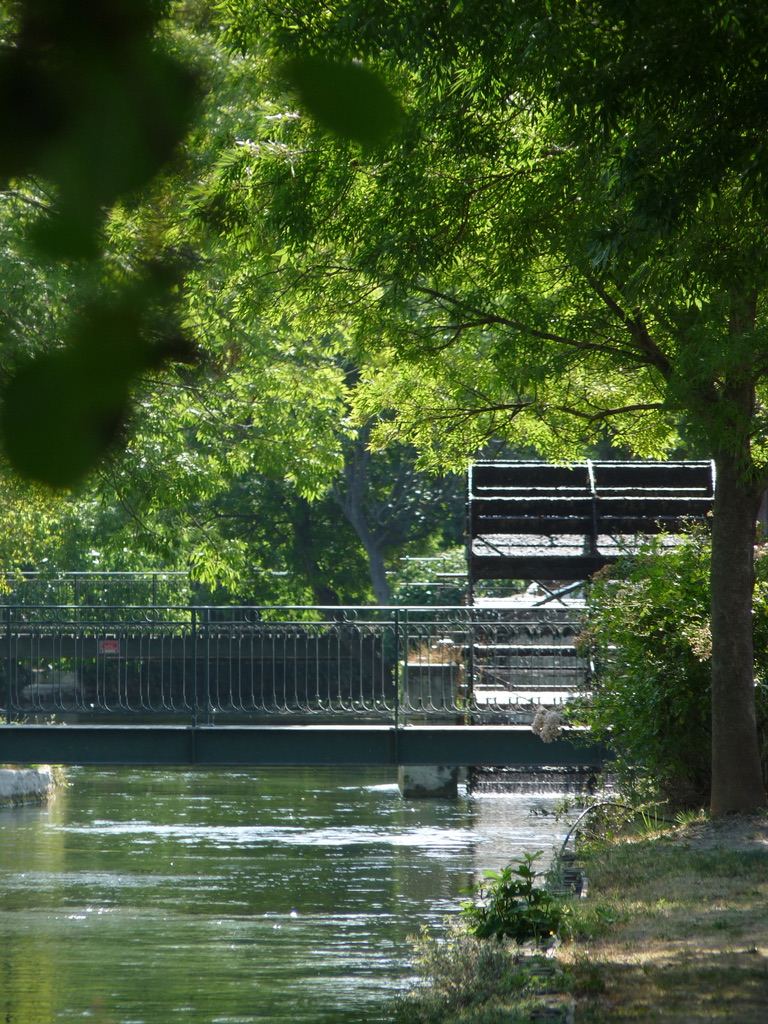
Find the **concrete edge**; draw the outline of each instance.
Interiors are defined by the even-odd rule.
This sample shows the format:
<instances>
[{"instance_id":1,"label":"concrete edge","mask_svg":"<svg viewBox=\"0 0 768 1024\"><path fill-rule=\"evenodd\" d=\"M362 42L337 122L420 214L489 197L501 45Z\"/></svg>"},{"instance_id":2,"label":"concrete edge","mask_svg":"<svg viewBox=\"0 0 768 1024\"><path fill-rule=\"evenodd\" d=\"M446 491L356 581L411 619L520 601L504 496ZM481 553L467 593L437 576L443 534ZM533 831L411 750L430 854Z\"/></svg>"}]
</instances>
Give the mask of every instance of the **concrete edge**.
<instances>
[{"instance_id":1,"label":"concrete edge","mask_svg":"<svg viewBox=\"0 0 768 1024\"><path fill-rule=\"evenodd\" d=\"M55 788L54 772L50 766L44 765L36 768L16 769L0 769L0 807L36 803L43 803L50 799Z\"/></svg>"}]
</instances>

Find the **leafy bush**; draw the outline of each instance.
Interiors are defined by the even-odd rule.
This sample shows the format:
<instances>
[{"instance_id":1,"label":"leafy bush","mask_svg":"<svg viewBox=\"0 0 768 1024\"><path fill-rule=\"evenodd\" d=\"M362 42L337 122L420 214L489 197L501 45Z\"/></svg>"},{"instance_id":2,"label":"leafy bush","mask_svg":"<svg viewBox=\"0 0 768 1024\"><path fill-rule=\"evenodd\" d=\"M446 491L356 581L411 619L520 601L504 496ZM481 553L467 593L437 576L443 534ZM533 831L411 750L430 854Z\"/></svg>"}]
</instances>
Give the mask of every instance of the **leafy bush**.
<instances>
[{"instance_id":1,"label":"leafy bush","mask_svg":"<svg viewBox=\"0 0 768 1024\"><path fill-rule=\"evenodd\" d=\"M444 1020L446 1015L457 1012L470 1005L478 1005L513 991L517 986L518 957L508 947L479 942L454 922L442 941L432 937L425 928L415 947L417 970L422 983L401 1001L397 1015L399 1021Z\"/></svg>"},{"instance_id":2,"label":"leafy bush","mask_svg":"<svg viewBox=\"0 0 768 1024\"><path fill-rule=\"evenodd\" d=\"M615 754L615 765L624 794L641 799L660 798L680 807L697 807L707 802L710 785L710 721L709 538L704 530L687 535L678 547L664 550L662 537L649 541L635 556L623 558L597 575L590 589L587 624L580 643L590 651L596 666L589 699L577 703L570 720L590 727L594 738L605 741ZM764 722L768 708L768 557L758 557L754 608L758 719Z\"/></svg>"},{"instance_id":3,"label":"leafy bush","mask_svg":"<svg viewBox=\"0 0 768 1024\"><path fill-rule=\"evenodd\" d=\"M541 853L527 854L517 866L508 865L499 872L487 871L483 875L490 881L477 887L472 900L463 904L460 912L469 933L480 939L494 938L500 941L507 936L519 944L532 939L538 943L557 933L563 924L565 911L563 904L545 889L535 885L538 874L531 866Z\"/></svg>"},{"instance_id":4,"label":"leafy bush","mask_svg":"<svg viewBox=\"0 0 768 1024\"><path fill-rule=\"evenodd\" d=\"M566 989L570 981L562 972L540 970L541 958L526 956L508 943L487 942L470 935L462 923L455 920L442 940L431 936L425 927L415 947L419 985L397 1000L394 1012L395 1024L513 1024L531 1021L535 1008L540 1007L547 993Z\"/></svg>"},{"instance_id":5,"label":"leafy bush","mask_svg":"<svg viewBox=\"0 0 768 1024\"><path fill-rule=\"evenodd\" d=\"M541 955L524 955L517 944L532 939L539 942L560 931L566 916L566 906L545 890L534 885L538 876L532 865L541 854L525 854L523 861L515 867L511 865L498 872L484 872L488 882L474 888L473 900L462 905L459 920L453 920L444 938L436 940L425 927L415 947L419 985L398 1000L395 1015L396 1024L522 1024L542 1011L548 993L567 990L570 981L564 972L552 969L552 961Z\"/></svg>"}]
</instances>

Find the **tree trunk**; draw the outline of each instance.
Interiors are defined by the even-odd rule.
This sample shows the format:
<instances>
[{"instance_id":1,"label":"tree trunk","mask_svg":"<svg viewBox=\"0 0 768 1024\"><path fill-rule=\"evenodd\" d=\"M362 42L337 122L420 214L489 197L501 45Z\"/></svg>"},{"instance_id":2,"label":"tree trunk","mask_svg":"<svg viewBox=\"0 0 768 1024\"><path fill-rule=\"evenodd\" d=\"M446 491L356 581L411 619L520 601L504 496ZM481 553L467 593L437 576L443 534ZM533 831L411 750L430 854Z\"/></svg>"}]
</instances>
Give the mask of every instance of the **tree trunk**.
<instances>
[{"instance_id":1,"label":"tree trunk","mask_svg":"<svg viewBox=\"0 0 768 1024\"><path fill-rule=\"evenodd\" d=\"M355 531L366 553L373 593L377 604L381 606L389 605L391 598L390 586L386 576L383 544L370 527L366 516L364 499L370 479L370 466L371 454L368 448L372 421L368 421L360 430L353 444L345 450L344 480L345 487L334 486L333 493L342 511Z\"/></svg>"},{"instance_id":2,"label":"tree trunk","mask_svg":"<svg viewBox=\"0 0 768 1024\"><path fill-rule=\"evenodd\" d=\"M752 603L754 586L754 551L759 490L743 478L744 467L750 464L746 440L743 452L721 451L715 457L716 483L712 536L711 591L712 678L712 777L711 810L713 816L753 810L766 804L756 723L754 680Z\"/></svg>"},{"instance_id":3,"label":"tree trunk","mask_svg":"<svg viewBox=\"0 0 768 1024\"><path fill-rule=\"evenodd\" d=\"M370 577L375 598L378 605L389 605L391 601L391 590L386 574L386 569L383 554L379 547L366 548L368 556Z\"/></svg>"},{"instance_id":4,"label":"tree trunk","mask_svg":"<svg viewBox=\"0 0 768 1024\"><path fill-rule=\"evenodd\" d=\"M389 605L391 598L391 591L387 577L383 551L380 543L369 528L361 508L357 507L349 507L344 510L360 541L366 553L373 592L377 605L384 606Z\"/></svg>"}]
</instances>

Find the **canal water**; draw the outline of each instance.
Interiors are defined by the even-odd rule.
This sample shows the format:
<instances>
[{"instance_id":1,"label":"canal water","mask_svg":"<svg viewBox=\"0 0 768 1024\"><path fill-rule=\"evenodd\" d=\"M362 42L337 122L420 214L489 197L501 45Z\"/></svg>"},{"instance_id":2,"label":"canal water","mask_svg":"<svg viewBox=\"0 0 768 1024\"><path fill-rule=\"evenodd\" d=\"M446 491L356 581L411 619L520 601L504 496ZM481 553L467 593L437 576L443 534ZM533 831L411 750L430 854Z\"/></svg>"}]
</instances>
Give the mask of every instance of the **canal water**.
<instances>
[{"instance_id":1,"label":"canal water","mask_svg":"<svg viewBox=\"0 0 768 1024\"><path fill-rule=\"evenodd\" d=\"M0 810L0 1024L257 1024L334 1024L388 1021L393 997L409 983L411 938L424 923L436 928L457 909L472 878L518 858L527 850L551 850L568 829L551 814L555 796L482 794L453 801L402 801L391 773L381 770L312 769L225 771L71 769L70 784L49 806Z\"/></svg>"}]
</instances>

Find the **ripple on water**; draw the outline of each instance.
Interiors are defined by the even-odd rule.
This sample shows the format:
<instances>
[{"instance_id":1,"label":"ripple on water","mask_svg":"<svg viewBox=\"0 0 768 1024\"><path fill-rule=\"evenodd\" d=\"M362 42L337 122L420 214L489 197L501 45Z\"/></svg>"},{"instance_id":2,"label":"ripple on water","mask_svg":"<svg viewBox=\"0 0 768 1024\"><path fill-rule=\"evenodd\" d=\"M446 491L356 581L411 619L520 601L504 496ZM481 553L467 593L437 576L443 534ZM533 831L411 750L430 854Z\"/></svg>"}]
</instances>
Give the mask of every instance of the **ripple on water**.
<instances>
[{"instance_id":1,"label":"ripple on water","mask_svg":"<svg viewBox=\"0 0 768 1024\"><path fill-rule=\"evenodd\" d=\"M61 1024L74 1018L164 1024L171 1020L187 1024L332 1024L390 1019L385 1002L409 980L410 936L425 922L438 926L445 915L456 910L471 876L513 858L521 848L550 848L568 827L530 813L541 800L489 796L455 801L404 802L386 772L225 772L99 771L73 771L72 784L48 809L0 815L0 945L15 983L11 995L2 992L14 1024Z\"/></svg>"}]
</instances>

